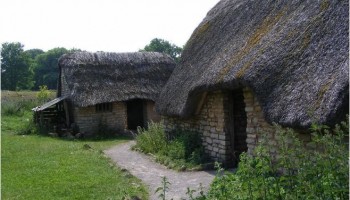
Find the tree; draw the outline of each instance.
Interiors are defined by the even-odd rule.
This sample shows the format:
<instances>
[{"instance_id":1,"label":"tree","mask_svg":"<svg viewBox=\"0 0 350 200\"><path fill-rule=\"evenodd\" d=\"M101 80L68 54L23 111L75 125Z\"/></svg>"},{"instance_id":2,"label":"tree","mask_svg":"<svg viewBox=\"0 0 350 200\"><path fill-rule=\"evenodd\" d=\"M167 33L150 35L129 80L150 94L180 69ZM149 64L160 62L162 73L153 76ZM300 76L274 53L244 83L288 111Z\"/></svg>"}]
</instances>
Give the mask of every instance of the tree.
<instances>
[{"instance_id":1,"label":"tree","mask_svg":"<svg viewBox=\"0 0 350 200\"><path fill-rule=\"evenodd\" d=\"M30 66L30 58L28 54L24 53L23 49L24 45L18 42L11 43L2 43L1 58L2 56L1 63L1 89L12 90L31 89L33 85L32 76L33 78L33 72Z\"/></svg>"},{"instance_id":2,"label":"tree","mask_svg":"<svg viewBox=\"0 0 350 200\"><path fill-rule=\"evenodd\" d=\"M36 56L44 53L44 51L40 49L28 49L30 50L26 50L25 53L27 53L30 58L34 60Z\"/></svg>"},{"instance_id":3,"label":"tree","mask_svg":"<svg viewBox=\"0 0 350 200\"><path fill-rule=\"evenodd\" d=\"M50 89L57 89L58 71L59 73L58 64L58 59L64 54L69 53L69 50L68 50L64 48L54 48L44 53L37 55L34 62L34 74L35 72L34 79L35 83L34 88L39 90L39 86L44 85L45 85Z\"/></svg>"},{"instance_id":4,"label":"tree","mask_svg":"<svg viewBox=\"0 0 350 200\"><path fill-rule=\"evenodd\" d=\"M179 62L182 51L182 48L175 45L176 44L171 44L171 43L165 40L157 38L155 38L151 40L150 44L146 45L143 50L142 48L140 51L154 52L158 52L165 53L169 55L177 62Z\"/></svg>"}]
</instances>

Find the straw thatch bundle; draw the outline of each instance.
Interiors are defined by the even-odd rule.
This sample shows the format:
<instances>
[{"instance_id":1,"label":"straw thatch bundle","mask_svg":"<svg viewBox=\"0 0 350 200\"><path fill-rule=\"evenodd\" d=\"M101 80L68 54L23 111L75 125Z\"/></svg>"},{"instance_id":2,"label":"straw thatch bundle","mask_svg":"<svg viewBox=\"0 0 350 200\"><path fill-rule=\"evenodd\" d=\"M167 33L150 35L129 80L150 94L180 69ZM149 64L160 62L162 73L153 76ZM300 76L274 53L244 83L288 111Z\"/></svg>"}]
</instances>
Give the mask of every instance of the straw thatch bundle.
<instances>
[{"instance_id":1,"label":"straw thatch bundle","mask_svg":"<svg viewBox=\"0 0 350 200\"><path fill-rule=\"evenodd\" d=\"M175 66L175 62L168 56L164 54L153 52L121 53L113 53L99 52L95 53L83 52L78 52L64 55L59 59L60 77L58 93L59 96L67 96L74 101L75 106L83 107L100 103L119 101L124 101L132 99L147 99L155 101L172 72Z\"/></svg>"},{"instance_id":2,"label":"straw thatch bundle","mask_svg":"<svg viewBox=\"0 0 350 200\"><path fill-rule=\"evenodd\" d=\"M348 112L348 77L349 73L348 12L348 1L336 0L328 1L290 0L286 1L264 0L221 0L209 13L193 33L185 47L180 65L176 67L168 82L162 91L157 107L158 111L165 115L173 116L188 117L192 115L203 92L221 89L233 89L244 86L251 88L258 99L268 122L275 122L285 126L298 127L308 127L312 121L323 123L333 123L337 121Z\"/></svg>"}]
</instances>

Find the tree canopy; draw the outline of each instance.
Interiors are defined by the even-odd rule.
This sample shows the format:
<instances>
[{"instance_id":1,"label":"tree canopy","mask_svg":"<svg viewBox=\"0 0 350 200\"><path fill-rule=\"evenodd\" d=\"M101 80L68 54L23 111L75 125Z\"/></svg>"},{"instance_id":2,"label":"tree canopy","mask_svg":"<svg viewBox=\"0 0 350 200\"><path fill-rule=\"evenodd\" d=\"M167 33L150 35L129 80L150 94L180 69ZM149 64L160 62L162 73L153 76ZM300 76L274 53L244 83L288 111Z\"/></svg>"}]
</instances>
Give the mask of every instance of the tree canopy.
<instances>
[{"instance_id":1,"label":"tree canopy","mask_svg":"<svg viewBox=\"0 0 350 200\"><path fill-rule=\"evenodd\" d=\"M44 51L40 49L30 49L23 52L27 53L30 57L30 58L34 60L37 55L44 53Z\"/></svg>"},{"instance_id":2,"label":"tree canopy","mask_svg":"<svg viewBox=\"0 0 350 200\"><path fill-rule=\"evenodd\" d=\"M39 89L39 86L44 85L45 85L50 89L57 89L58 69L58 59L64 54L69 52L70 51L64 48L55 48L43 53L36 56L33 68L34 68L34 80L35 82L34 89Z\"/></svg>"},{"instance_id":3,"label":"tree canopy","mask_svg":"<svg viewBox=\"0 0 350 200\"><path fill-rule=\"evenodd\" d=\"M58 59L64 54L82 50L78 49L72 49L68 50L64 48L54 48L45 52L43 50L35 48L24 51L24 45L19 42L7 42L2 44L1 53L1 90L27 90L29 89L38 90L41 86L46 85L48 89L57 89L58 77L59 70L58 67ZM164 53L169 55L178 63L182 52L182 48L170 43L170 42L163 39L155 38L150 41L150 43L138 51L157 52Z\"/></svg>"},{"instance_id":4,"label":"tree canopy","mask_svg":"<svg viewBox=\"0 0 350 200\"><path fill-rule=\"evenodd\" d=\"M170 43L170 42L163 39L155 38L151 40L149 44L144 47L144 49L142 49L139 51L155 52L165 53L169 55L177 62L179 62L182 51L182 48Z\"/></svg>"},{"instance_id":5,"label":"tree canopy","mask_svg":"<svg viewBox=\"0 0 350 200\"><path fill-rule=\"evenodd\" d=\"M24 45L18 42L6 43L8 42L2 44L1 55L2 59L1 60L1 90L14 90L31 89L33 85L32 76L33 78L33 72L30 66L30 56L26 53L25 53L23 49Z\"/></svg>"}]
</instances>

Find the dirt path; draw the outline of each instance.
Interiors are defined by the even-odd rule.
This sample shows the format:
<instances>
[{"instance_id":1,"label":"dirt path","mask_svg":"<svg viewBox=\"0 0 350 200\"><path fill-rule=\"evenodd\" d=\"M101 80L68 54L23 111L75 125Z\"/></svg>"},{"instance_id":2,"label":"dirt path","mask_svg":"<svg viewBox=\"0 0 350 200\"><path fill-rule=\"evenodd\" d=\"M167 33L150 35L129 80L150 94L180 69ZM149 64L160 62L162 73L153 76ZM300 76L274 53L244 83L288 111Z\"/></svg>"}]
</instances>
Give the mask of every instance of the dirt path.
<instances>
[{"instance_id":1,"label":"dirt path","mask_svg":"<svg viewBox=\"0 0 350 200\"><path fill-rule=\"evenodd\" d=\"M169 199L173 198L175 200L187 198L186 192L188 187L197 190L201 182L205 189L208 189L215 175L214 171L183 172L179 172L172 170L168 169L160 164L154 162L147 156L134 151L130 150L130 147L135 144L133 140L132 142L125 143L104 151L106 155L112 159L116 164L122 168L126 169L133 175L139 178L149 187L150 197L151 200L157 200L158 194L154 194L156 189L161 186L161 181L163 176L166 176L169 182L171 183L169 192L166 193L166 198Z\"/></svg>"}]
</instances>

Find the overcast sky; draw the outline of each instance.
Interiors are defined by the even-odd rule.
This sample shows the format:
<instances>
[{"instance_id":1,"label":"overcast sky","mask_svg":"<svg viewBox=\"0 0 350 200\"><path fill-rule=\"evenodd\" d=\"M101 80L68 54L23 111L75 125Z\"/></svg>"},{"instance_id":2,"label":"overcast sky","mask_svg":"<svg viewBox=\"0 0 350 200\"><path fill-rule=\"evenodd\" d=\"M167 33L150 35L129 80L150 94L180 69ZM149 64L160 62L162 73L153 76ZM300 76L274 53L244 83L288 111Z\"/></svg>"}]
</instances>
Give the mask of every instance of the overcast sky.
<instances>
[{"instance_id":1,"label":"overcast sky","mask_svg":"<svg viewBox=\"0 0 350 200\"><path fill-rule=\"evenodd\" d=\"M38 48L46 51L55 47L76 48L91 51L128 52L137 51L142 48L154 38L158 37L169 41L179 46L183 46L189 38L193 31L206 15L207 13L219 0L0 0L0 43L7 42L20 42L25 45L24 50Z\"/></svg>"}]
</instances>

